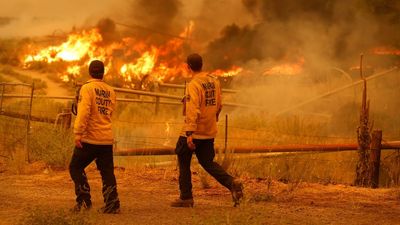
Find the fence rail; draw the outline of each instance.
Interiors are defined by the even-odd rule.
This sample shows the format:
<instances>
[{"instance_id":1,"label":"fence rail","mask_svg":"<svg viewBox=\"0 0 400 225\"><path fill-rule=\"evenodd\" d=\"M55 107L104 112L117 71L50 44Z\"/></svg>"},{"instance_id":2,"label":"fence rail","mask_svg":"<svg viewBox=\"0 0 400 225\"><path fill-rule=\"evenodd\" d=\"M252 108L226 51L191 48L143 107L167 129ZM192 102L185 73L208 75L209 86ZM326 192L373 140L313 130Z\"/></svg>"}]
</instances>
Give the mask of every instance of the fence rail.
<instances>
[{"instance_id":1,"label":"fence rail","mask_svg":"<svg viewBox=\"0 0 400 225\"><path fill-rule=\"evenodd\" d=\"M314 145L285 145L267 146L245 147L233 147L231 151L233 153L245 154L252 153L274 153L297 152L327 152L350 151L357 151L358 145L359 144L354 143L350 144L336 144ZM170 155L174 154L174 147L159 147L155 148L147 148L125 149L116 149L113 155L122 156L145 155ZM383 150L396 149L400 149L400 141L391 141L382 143L381 148Z\"/></svg>"},{"instance_id":2,"label":"fence rail","mask_svg":"<svg viewBox=\"0 0 400 225\"><path fill-rule=\"evenodd\" d=\"M155 100L151 101L152 100L133 99L125 98L117 98L116 100L120 102L134 102L141 103L160 104L175 105L179 105L183 104L179 101L182 100L182 96L171 95L160 93L148 92L146 91L130 90L118 88L113 89L118 92L134 94L146 96L155 97ZM50 99L67 100L71 100L75 99L75 96L59 96L39 95L34 95L33 98ZM246 108L263 108L259 106L238 103L224 102L223 106L233 107ZM2 95L3 98L31 98L32 96L30 95L5 94ZM160 98L179 100L175 102L169 101L161 101Z\"/></svg>"},{"instance_id":3,"label":"fence rail","mask_svg":"<svg viewBox=\"0 0 400 225\"><path fill-rule=\"evenodd\" d=\"M180 89L184 89L185 87L185 85L175 84L174 84L163 83L158 85L161 87L173 88ZM240 90L230 89L225 89L223 88L220 90L224 93L238 93L239 91Z\"/></svg>"}]
</instances>

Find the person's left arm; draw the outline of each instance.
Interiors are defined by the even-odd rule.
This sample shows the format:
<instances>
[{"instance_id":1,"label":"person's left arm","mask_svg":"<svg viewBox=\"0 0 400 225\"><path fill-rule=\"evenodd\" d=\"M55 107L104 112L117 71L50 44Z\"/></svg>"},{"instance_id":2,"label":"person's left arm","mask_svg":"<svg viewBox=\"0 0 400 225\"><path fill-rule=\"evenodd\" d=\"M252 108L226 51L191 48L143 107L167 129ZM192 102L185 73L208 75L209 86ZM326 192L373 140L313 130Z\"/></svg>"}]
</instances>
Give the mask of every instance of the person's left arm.
<instances>
[{"instance_id":1,"label":"person's left arm","mask_svg":"<svg viewBox=\"0 0 400 225\"><path fill-rule=\"evenodd\" d=\"M188 96L185 101L186 106L185 129L187 138L187 143L190 149L194 150L195 148L192 135L197 129L197 123L200 115L201 93L199 89L193 81L188 84L187 89Z\"/></svg>"},{"instance_id":2,"label":"person's left arm","mask_svg":"<svg viewBox=\"0 0 400 225\"><path fill-rule=\"evenodd\" d=\"M79 97L78 110L74 125L74 132L75 146L79 148L82 148L81 140L83 134L86 130L90 112L91 108L91 102L89 90L87 85L81 87Z\"/></svg>"}]
</instances>

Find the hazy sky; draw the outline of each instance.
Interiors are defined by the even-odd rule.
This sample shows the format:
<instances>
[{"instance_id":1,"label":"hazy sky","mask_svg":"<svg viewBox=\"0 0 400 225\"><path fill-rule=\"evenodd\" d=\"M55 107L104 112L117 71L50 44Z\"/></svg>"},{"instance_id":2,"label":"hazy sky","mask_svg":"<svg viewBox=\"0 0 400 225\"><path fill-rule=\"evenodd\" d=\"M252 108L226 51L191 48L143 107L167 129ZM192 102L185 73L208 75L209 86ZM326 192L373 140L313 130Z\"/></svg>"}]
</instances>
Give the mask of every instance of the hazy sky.
<instances>
[{"instance_id":1,"label":"hazy sky","mask_svg":"<svg viewBox=\"0 0 400 225\"><path fill-rule=\"evenodd\" d=\"M69 31L74 26L95 25L99 18L110 17L121 22L129 22L128 16L133 14L132 0L0 0L1 4L0 11L0 37L28 36L33 36L51 34L57 30ZM203 0L191 0L189 4L182 4L183 12L193 11L191 9L201 6ZM188 3L186 0L184 3Z\"/></svg>"},{"instance_id":2,"label":"hazy sky","mask_svg":"<svg viewBox=\"0 0 400 225\"><path fill-rule=\"evenodd\" d=\"M17 36L27 36L49 34L61 29L66 31L70 30L73 25L81 26L85 23L90 23L105 15L109 14L112 10L117 1L124 2L121 0L39 0L1 0L0 17L3 21L0 25L0 33L2 37Z\"/></svg>"}]
</instances>

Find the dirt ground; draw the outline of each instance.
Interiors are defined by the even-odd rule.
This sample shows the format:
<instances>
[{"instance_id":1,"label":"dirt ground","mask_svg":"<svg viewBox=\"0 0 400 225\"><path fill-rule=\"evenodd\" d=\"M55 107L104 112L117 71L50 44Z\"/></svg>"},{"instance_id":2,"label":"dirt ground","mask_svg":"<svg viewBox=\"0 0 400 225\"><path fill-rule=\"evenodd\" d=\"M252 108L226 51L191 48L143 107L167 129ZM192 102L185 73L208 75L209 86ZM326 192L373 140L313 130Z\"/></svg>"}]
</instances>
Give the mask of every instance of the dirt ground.
<instances>
[{"instance_id":1,"label":"dirt ground","mask_svg":"<svg viewBox=\"0 0 400 225\"><path fill-rule=\"evenodd\" d=\"M242 177L245 187L246 198L240 207L234 208L231 201L231 197L229 192L209 177L210 188L204 190L198 173L193 173L193 186L195 198L195 208L171 208L168 204L178 196L177 172L174 167L167 168L153 168L131 169L116 168L117 183L122 207L119 215L102 215L93 210L87 213L93 224L238 224L400 224L400 189L375 189L358 188L344 185L296 184L288 184L260 179L253 179ZM4 171L0 173L0 224L18 224L34 207L43 210L69 210L74 204L74 197L73 184L67 171L56 171L40 168L22 175L16 175ZM101 184L101 179L98 171L91 167L87 171L92 190L92 198L95 209L102 207Z\"/></svg>"},{"instance_id":2,"label":"dirt ground","mask_svg":"<svg viewBox=\"0 0 400 225\"><path fill-rule=\"evenodd\" d=\"M44 73L37 72L32 70L24 70L17 67L12 67L13 70L17 72L26 76L29 76L33 78L39 79L45 82L46 82L47 86L46 90L46 94L50 96L69 96L72 94L64 87L63 87L61 82L56 82L48 78L46 74ZM22 82L10 75L6 74L0 74L13 82Z\"/></svg>"}]
</instances>

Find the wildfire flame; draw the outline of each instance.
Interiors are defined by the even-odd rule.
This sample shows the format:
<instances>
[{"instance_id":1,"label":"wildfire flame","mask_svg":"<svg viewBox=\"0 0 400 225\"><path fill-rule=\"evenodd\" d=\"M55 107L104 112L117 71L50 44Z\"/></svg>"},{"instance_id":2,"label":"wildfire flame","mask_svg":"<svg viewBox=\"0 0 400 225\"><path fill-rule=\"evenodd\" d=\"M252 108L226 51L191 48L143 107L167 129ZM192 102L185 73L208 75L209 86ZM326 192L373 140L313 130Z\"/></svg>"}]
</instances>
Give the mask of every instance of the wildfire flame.
<instances>
[{"instance_id":1,"label":"wildfire flame","mask_svg":"<svg viewBox=\"0 0 400 225\"><path fill-rule=\"evenodd\" d=\"M89 55L87 56L92 57L95 55L92 53L96 52L95 45L103 39L96 29L92 29L88 31L84 31L80 34L76 33L69 36L67 41L58 46L53 46L40 50L37 54L31 55L26 56L24 60L25 65L29 64L30 62L39 61L50 63L60 61L65 61L70 62L77 61L81 60L84 56Z\"/></svg>"},{"instance_id":2,"label":"wildfire flame","mask_svg":"<svg viewBox=\"0 0 400 225\"><path fill-rule=\"evenodd\" d=\"M157 49L153 47L150 51L145 52L141 57L136 60L136 63L125 64L121 67L120 72L127 81L132 81L133 78L140 79L141 79L140 75L144 75L150 73L153 69L155 65L155 63L157 59Z\"/></svg>"},{"instance_id":3,"label":"wildfire flame","mask_svg":"<svg viewBox=\"0 0 400 225\"><path fill-rule=\"evenodd\" d=\"M213 72L213 74L221 77L231 77L236 75L242 72L243 70L243 68L237 66L233 66L230 70L226 71L220 70L220 69Z\"/></svg>"},{"instance_id":4,"label":"wildfire flame","mask_svg":"<svg viewBox=\"0 0 400 225\"><path fill-rule=\"evenodd\" d=\"M299 74L303 71L304 61L305 63L304 58L300 58L298 62L292 63L284 63L270 68L264 71L263 75L295 75Z\"/></svg>"},{"instance_id":5,"label":"wildfire flame","mask_svg":"<svg viewBox=\"0 0 400 225\"><path fill-rule=\"evenodd\" d=\"M372 52L375 54L380 55L400 55L400 50L398 49L396 49L392 47L377 47L373 49L372 48Z\"/></svg>"},{"instance_id":6,"label":"wildfire flame","mask_svg":"<svg viewBox=\"0 0 400 225\"><path fill-rule=\"evenodd\" d=\"M183 62L186 56L183 50L185 44L189 44L192 31L195 23L191 22L188 25L177 38L173 38L164 44L159 46L150 45L142 40L138 40L132 37L125 37L118 41L105 45L102 36L97 28L70 33L67 40L59 45L38 49L23 57L23 66L28 69L36 62L51 64L57 62L62 62L65 67L59 75L60 79L65 82L69 82L80 77L87 69L90 60L97 59L102 60L105 64L105 73L111 73L107 76L116 77L122 80L123 86L135 86L135 82L140 81L151 75L155 81L164 82L172 82L180 78L188 78L186 66ZM217 70L213 74L224 77L234 76L241 72L242 68L235 66L229 71Z\"/></svg>"}]
</instances>

